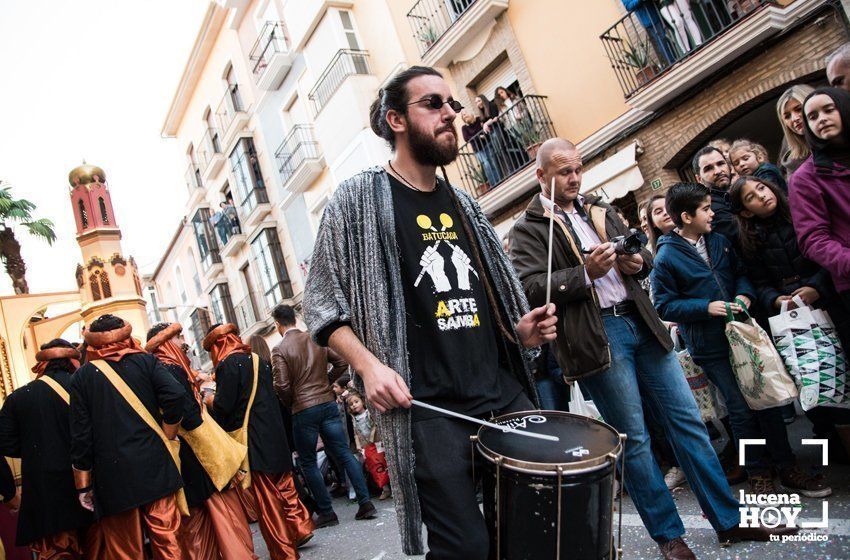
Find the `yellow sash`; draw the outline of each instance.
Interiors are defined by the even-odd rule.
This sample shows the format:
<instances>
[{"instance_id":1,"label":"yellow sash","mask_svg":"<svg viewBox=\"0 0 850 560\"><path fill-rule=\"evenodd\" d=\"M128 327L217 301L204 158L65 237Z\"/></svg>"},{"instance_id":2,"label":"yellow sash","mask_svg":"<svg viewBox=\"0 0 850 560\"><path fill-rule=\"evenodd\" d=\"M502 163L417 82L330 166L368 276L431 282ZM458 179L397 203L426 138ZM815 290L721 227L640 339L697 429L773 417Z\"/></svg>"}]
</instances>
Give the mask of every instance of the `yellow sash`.
<instances>
[{"instance_id":1,"label":"yellow sash","mask_svg":"<svg viewBox=\"0 0 850 560\"><path fill-rule=\"evenodd\" d=\"M49 386L69 405L70 403L70 398L68 392L58 382L51 378L45 375L37 379L43 382Z\"/></svg>"},{"instance_id":2,"label":"yellow sash","mask_svg":"<svg viewBox=\"0 0 850 560\"><path fill-rule=\"evenodd\" d=\"M223 490L238 472L247 456L247 447L228 435L202 406L201 411L202 423L196 428L188 432L180 427L179 434L191 448L215 486L219 491Z\"/></svg>"},{"instance_id":3,"label":"yellow sash","mask_svg":"<svg viewBox=\"0 0 850 560\"><path fill-rule=\"evenodd\" d=\"M243 423L241 427L228 433L235 441L247 447L248 445L248 426L250 414L255 397L258 381L258 377L259 357L252 352L251 357L253 365L253 383L249 399L244 416ZM243 489L247 489L251 483L249 457L249 453L246 453L240 468L245 474L240 484Z\"/></svg>"},{"instance_id":4,"label":"yellow sash","mask_svg":"<svg viewBox=\"0 0 850 560\"><path fill-rule=\"evenodd\" d=\"M178 440L171 440L164 434L163 430L137 396L124 381L105 360L95 360L91 362L102 373L146 424L160 437L171 456L179 472L180 464L179 452L180 444ZM185 516L189 516L188 506L183 488L177 491L177 501L180 512Z\"/></svg>"}]
</instances>

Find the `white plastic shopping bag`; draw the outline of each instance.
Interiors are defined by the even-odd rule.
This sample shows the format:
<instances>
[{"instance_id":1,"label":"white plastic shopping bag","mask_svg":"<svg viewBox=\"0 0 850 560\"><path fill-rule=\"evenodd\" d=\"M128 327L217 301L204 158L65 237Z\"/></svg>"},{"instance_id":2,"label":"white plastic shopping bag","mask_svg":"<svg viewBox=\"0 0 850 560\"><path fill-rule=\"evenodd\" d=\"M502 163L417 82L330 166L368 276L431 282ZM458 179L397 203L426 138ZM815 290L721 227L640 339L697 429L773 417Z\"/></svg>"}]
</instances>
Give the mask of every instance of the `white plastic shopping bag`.
<instances>
[{"instance_id":1,"label":"white plastic shopping bag","mask_svg":"<svg viewBox=\"0 0 850 560\"><path fill-rule=\"evenodd\" d=\"M801 406L805 411L821 405L839 405L850 400L850 396L847 384L847 369L845 355L831 320L826 312L806 306L802 299L796 296L792 300L797 307L789 310L788 301L783 301L779 315L769 318L770 326L774 342L789 372L794 379L799 389Z\"/></svg>"},{"instance_id":2,"label":"white plastic shopping bag","mask_svg":"<svg viewBox=\"0 0 850 560\"><path fill-rule=\"evenodd\" d=\"M580 389L578 381L572 381L570 388L571 395L569 405L569 412L575 414L591 418L602 421L603 419L601 415L592 400L585 400L583 395Z\"/></svg>"}]
</instances>

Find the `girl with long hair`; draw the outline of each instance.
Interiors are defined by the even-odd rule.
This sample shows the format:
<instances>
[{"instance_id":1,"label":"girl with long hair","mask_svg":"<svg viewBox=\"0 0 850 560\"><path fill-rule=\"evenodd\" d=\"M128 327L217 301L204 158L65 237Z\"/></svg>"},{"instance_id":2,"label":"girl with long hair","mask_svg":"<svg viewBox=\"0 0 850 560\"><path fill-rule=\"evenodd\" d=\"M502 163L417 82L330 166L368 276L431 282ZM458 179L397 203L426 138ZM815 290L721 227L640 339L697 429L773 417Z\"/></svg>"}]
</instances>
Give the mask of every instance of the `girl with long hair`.
<instances>
[{"instance_id":1,"label":"girl with long hair","mask_svg":"<svg viewBox=\"0 0 850 560\"><path fill-rule=\"evenodd\" d=\"M780 150L779 166L785 174L787 179L803 162L811 153L806 143L804 135L804 125L803 104L807 96L813 92L814 88L805 84L799 84L791 87L784 92L777 101L776 108L777 116L783 131L783 141Z\"/></svg>"},{"instance_id":2,"label":"girl with long hair","mask_svg":"<svg viewBox=\"0 0 850 560\"><path fill-rule=\"evenodd\" d=\"M838 88L826 87L814 90L804 101L805 137L812 154L792 176L789 185L789 200L792 218L800 248L805 256L829 271L835 286L841 295L846 309L850 312L850 93Z\"/></svg>"},{"instance_id":3,"label":"girl with long hair","mask_svg":"<svg viewBox=\"0 0 850 560\"><path fill-rule=\"evenodd\" d=\"M665 195L657 194L651 197L645 204L645 210L647 218L647 235L652 252L655 253L658 239L674 229L675 225L669 216L666 209L665 202Z\"/></svg>"},{"instance_id":4,"label":"girl with long hair","mask_svg":"<svg viewBox=\"0 0 850 560\"><path fill-rule=\"evenodd\" d=\"M831 280L829 272L805 257L799 248L788 202L783 192L768 181L752 176L742 176L735 181L730 190L730 203L739 223L742 258L748 276L757 292L757 317L766 329L770 327L765 318L779 312L784 301L791 309L796 306L791 298L797 295L808 305L827 311L832 318L843 347L850 348L850 316L839 299ZM838 449L837 437L846 438L845 451L850 438L850 410L816 407L805 413L812 422L815 438L833 438L833 448Z\"/></svg>"}]
</instances>

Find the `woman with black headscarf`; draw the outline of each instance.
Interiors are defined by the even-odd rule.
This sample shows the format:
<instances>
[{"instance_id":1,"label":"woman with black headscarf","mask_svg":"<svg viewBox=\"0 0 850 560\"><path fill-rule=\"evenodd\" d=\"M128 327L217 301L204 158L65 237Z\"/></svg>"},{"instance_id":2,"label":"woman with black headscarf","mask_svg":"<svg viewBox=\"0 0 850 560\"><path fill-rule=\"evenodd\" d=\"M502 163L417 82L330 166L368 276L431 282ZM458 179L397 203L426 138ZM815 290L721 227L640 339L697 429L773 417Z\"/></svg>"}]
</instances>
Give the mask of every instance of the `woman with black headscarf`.
<instances>
[{"instance_id":1,"label":"woman with black headscarf","mask_svg":"<svg viewBox=\"0 0 850 560\"><path fill-rule=\"evenodd\" d=\"M850 93L838 88L826 87L817 89L807 96L804 104L805 136L812 154L789 179L789 200L792 218L800 247L805 257L819 264L830 272L836 288L840 293L846 309L850 310Z\"/></svg>"}]
</instances>

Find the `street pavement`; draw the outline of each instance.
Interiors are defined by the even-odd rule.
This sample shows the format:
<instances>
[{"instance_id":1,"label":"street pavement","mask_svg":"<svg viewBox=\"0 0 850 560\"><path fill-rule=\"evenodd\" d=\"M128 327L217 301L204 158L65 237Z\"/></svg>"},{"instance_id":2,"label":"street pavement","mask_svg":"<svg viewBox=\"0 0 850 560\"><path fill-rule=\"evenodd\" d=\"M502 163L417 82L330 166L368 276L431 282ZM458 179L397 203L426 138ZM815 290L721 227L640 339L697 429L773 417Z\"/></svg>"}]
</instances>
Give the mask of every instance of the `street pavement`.
<instances>
[{"instance_id":1,"label":"street pavement","mask_svg":"<svg viewBox=\"0 0 850 560\"><path fill-rule=\"evenodd\" d=\"M829 529L807 530L807 532L829 537L826 542L762 543L740 543L724 549L717 544L716 535L704 517L690 488L686 485L675 490L674 497L687 531L685 538L698 558L714 560L751 559L825 559L850 560L850 465L831 465L827 472L827 480L835 492L826 501L828 505ZM334 505L341 522L339 526L317 530L315 538L300 551L302 560L398 560L425 557L404 555L401 550L395 516L391 501L374 502L379 511L378 519L363 521L354 521L356 506L344 499L336 499ZM648 535L631 501L624 496L623 505L623 559L659 559L658 548ZM821 447L800 445L801 439L811 437L810 425L804 417L798 417L788 431L799 462L806 467L820 464ZM821 519L822 500L802 498L803 510L801 517L805 520ZM261 559L269 558L259 530L253 525L256 552ZM733 488L737 497L739 489L746 489L746 483Z\"/></svg>"}]
</instances>

